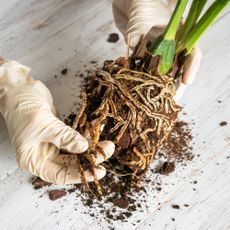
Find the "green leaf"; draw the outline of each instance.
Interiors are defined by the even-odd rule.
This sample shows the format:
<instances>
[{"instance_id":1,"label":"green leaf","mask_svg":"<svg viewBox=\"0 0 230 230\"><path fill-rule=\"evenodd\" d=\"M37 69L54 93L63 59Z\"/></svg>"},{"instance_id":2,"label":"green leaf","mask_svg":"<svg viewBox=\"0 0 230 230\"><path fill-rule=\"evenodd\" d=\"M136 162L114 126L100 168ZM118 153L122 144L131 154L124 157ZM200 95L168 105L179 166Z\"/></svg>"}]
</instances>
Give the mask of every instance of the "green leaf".
<instances>
[{"instance_id":1,"label":"green leaf","mask_svg":"<svg viewBox=\"0 0 230 230\"><path fill-rule=\"evenodd\" d=\"M174 57L176 44L175 40L165 40L161 38L155 45L155 46L149 51L155 55L160 57L160 65L158 70L158 74L163 75L169 72L172 67L174 61Z\"/></svg>"},{"instance_id":2,"label":"green leaf","mask_svg":"<svg viewBox=\"0 0 230 230\"><path fill-rule=\"evenodd\" d=\"M207 1L208 0L193 0L187 17L182 29L177 39L178 42L183 40L191 30L196 23Z\"/></svg>"},{"instance_id":3,"label":"green leaf","mask_svg":"<svg viewBox=\"0 0 230 230\"><path fill-rule=\"evenodd\" d=\"M175 39L176 34L184 12L187 4L188 2L188 0L178 0L177 4L174 10L170 20L163 36L165 37L163 38L167 40L171 40Z\"/></svg>"},{"instance_id":4,"label":"green leaf","mask_svg":"<svg viewBox=\"0 0 230 230\"><path fill-rule=\"evenodd\" d=\"M176 52L178 53L184 50L186 50L187 54L189 54L192 50L197 42L204 33L208 28L214 21L224 8L228 5L230 1L228 0L216 0L208 9L205 13L199 20L193 28L188 34L179 44Z\"/></svg>"}]
</instances>

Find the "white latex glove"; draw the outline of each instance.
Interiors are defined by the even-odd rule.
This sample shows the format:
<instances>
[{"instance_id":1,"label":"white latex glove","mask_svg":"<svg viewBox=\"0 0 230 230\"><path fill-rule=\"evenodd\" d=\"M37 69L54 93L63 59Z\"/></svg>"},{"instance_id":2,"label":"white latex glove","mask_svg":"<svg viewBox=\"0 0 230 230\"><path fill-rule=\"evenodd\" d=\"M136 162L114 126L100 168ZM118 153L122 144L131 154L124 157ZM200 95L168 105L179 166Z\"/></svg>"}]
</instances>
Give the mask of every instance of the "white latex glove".
<instances>
[{"instance_id":1,"label":"white latex glove","mask_svg":"<svg viewBox=\"0 0 230 230\"><path fill-rule=\"evenodd\" d=\"M156 27L155 34L154 31L150 34L151 40L153 40L163 31L170 19L172 13L172 9L173 1L168 0L168 5L165 4L160 0L113 0L113 13L115 22L117 27L121 32L124 36L126 42L130 37L130 48L134 49L139 41L141 36L144 35L144 36L149 32L152 27ZM183 72L182 82L177 91L177 94L175 98L177 100L181 97L187 85L192 83L198 71L200 64L202 53L199 48L194 48L194 49L190 57L186 60L184 74Z\"/></svg>"},{"instance_id":2,"label":"white latex glove","mask_svg":"<svg viewBox=\"0 0 230 230\"><path fill-rule=\"evenodd\" d=\"M50 92L46 86L40 81L36 81L29 75L30 69L15 61L5 61L0 58L0 110L5 120L11 140L17 154L17 161L20 167L25 170L29 170L33 174L49 182L60 184L81 183L81 177L75 165L76 159L73 154L60 154L60 148L70 153L78 154L86 151L89 145L87 140L77 132L70 127L66 125L56 117L56 112L53 104L53 100ZM108 158L113 154L115 146L111 141L104 141L99 143L100 146L104 151ZM94 168L98 178L102 178L106 172L104 167ZM97 157L94 158L96 164L100 164L104 159L102 154L98 152ZM93 181L93 175L87 170L85 174L88 181Z\"/></svg>"}]
</instances>

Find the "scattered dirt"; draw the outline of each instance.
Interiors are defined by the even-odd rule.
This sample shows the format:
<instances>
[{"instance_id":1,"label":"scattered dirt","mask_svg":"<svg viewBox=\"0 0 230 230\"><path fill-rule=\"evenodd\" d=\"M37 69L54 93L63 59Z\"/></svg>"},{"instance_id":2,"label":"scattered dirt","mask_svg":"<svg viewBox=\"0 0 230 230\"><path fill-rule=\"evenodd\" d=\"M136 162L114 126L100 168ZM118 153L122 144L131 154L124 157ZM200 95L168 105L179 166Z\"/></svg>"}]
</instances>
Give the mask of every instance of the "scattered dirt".
<instances>
[{"instance_id":1,"label":"scattered dirt","mask_svg":"<svg viewBox=\"0 0 230 230\"><path fill-rule=\"evenodd\" d=\"M157 173L164 175L167 175L171 173L175 170L175 163L173 162L163 162L165 163L161 164L159 168L157 168Z\"/></svg>"},{"instance_id":2,"label":"scattered dirt","mask_svg":"<svg viewBox=\"0 0 230 230\"><path fill-rule=\"evenodd\" d=\"M67 67L66 69L65 67L61 72L62 75L66 75L68 71Z\"/></svg>"},{"instance_id":3,"label":"scattered dirt","mask_svg":"<svg viewBox=\"0 0 230 230\"><path fill-rule=\"evenodd\" d=\"M189 143L191 143L193 137L192 136L191 130L187 122L181 121L177 121L174 127L171 132L167 141L161 148L159 152L159 154L164 156L169 161L172 159L177 162L182 162L193 159L194 155L192 152L193 148L192 147Z\"/></svg>"},{"instance_id":4,"label":"scattered dirt","mask_svg":"<svg viewBox=\"0 0 230 230\"><path fill-rule=\"evenodd\" d=\"M48 192L50 200L54 201L58 199L59 199L67 194L68 193L64 190L52 190Z\"/></svg>"},{"instance_id":5,"label":"scattered dirt","mask_svg":"<svg viewBox=\"0 0 230 230\"><path fill-rule=\"evenodd\" d=\"M32 184L35 190L40 189L44 187L52 185L51 184L51 183L41 180L43 179L37 178L32 182Z\"/></svg>"},{"instance_id":6,"label":"scattered dirt","mask_svg":"<svg viewBox=\"0 0 230 230\"><path fill-rule=\"evenodd\" d=\"M104 195L101 201L96 199L91 193L85 193L84 189L79 185L77 185L73 188L66 191L55 190L58 192L50 192L61 194L60 198L64 196L68 193L76 193L77 196L80 196L83 204L88 207L87 211L85 213L91 217L97 219L103 216L107 223L112 226L114 221L119 221L124 222L136 212L143 212L151 208L146 198L148 196L146 188L151 188L153 192L159 192L164 189L164 185L160 182L153 179L144 177L138 187L132 187L130 176L119 177L113 173L107 171L106 177L100 180L103 190ZM187 122L179 121L169 138L169 139L158 153L160 158L165 159L170 155L170 161L162 163L164 166L162 171L152 169L150 173L158 173L162 175L167 175L173 171L172 169L175 167L176 161L180 161L179 158L184 162L192 158L192 152L190 147L192 139L192 134ZM45 182L40 179L38 179L32 183L42 185L35 188L41 188L46 185L51 185ZM75 117L73 113L67 117L65 122L70 125L71 125ZM172 205L173 208L180 209L180 205ZM93 189L95 185L92 183L91 188ZM185 208L190 205L184 204ZM106 208L109 204L110 208Z\"/></svg>"},{"instance_id":7,"label":"scattered dirt","mask_svg":"<svg viewBox=\"0 0 230 230\"><path fill-rule=\"evenodd\" d=\"M109 34L109 36L107 40L108 42L112 43L116 43L119 39L119 35L116 33L113 33Z\"/></svg>"},{"instance_id":8,"label":"scattered dirt","mask_svg":"<svg viewBox=\"0 0 230 230\"><path fill-rule=\"evenodd\" d=\"M76 114L74 113L69 114L66 118L65 117L64 123L67 125L71 126L76 116Z\"/></svg>"},{"instance_id":9,"label":"scattered dirt","mask_svg":"<svg viewBox=\"0 0 230 230\"><path fill-rule=\"evenodd\" d=\"M226 126L228 123L225 121L223 121L218 124L221 126Z\"/></svg>"},{"instance_id":10,"label":"scattered dirt","mask_svg":"<svg viewBox=\"0 0 230 230\"><path fill-rule=\"evenodd\" d=\"M123 198L117 198L119 199L114 199L113 202L114 205L121 208L126 209L129 207L129 201L127 199Z\"/></svg>"},{"instance_id":11,"label":"scattered dirt","mask_svg":"<svg viewBox=\"0 0 230 230\"><path fill-rule=\"evenodd\" d=\"M180 206L176 204L174 204L173 203L172 208L176 209L180 209Z\"/></svg>"}]
</instances>

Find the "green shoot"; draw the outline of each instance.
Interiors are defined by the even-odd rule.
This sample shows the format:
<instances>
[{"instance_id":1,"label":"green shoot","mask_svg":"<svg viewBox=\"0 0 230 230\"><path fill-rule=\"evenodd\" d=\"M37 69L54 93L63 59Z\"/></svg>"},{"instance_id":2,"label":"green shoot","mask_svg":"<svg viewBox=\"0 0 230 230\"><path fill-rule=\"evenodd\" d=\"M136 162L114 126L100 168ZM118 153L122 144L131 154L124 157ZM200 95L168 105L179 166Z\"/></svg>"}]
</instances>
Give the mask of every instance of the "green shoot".
<instances>
[{"instance_id":1,"label":"green shoot","mask_svg":"<svg viewBox=\"0 0 230 230\"><path fill-rule=\"evenodd\" d=\"M176 53L180 53L181 51L186 50L186 53L189 54L192 50L197 42L203 34L214 21L216 18L224 8L229 2L229 0L216 0L209 8L206 12L197 23L193 28L187 35L184 39L178 42L178 46L176 52Z\"/></svg>"},{"instance_id":2,"label":"green shoot","mask_svg":"<svg viewBox=\"0 0 230 230\"><path fill-rule=\"evenodd\" d=\"M207 0L194 0L192 3L192 4L185 22L183 26L183 28L180 33L177 39L180 41L184 39L185 37L191 30L197 21L203 9L205 4L206 4Z\"/></svg>"},{"instance_id":3,"label":"green shoot","mask_svg":"<svg viewBox=\"0 0 230 230\"><path fill-rule=\"evenodd\" d=\"M158 71L160 75L163 75L169 72L173 65L175 54L176 47L176 43L175 39L178 28L186 6L188 2L188 0L178 0L177 4L174 11L169 23L163 35L158 40L149 50L149 52L153 54L153 55L160 56L161 61L160 64Z\"/></svg>"}]
</instances>

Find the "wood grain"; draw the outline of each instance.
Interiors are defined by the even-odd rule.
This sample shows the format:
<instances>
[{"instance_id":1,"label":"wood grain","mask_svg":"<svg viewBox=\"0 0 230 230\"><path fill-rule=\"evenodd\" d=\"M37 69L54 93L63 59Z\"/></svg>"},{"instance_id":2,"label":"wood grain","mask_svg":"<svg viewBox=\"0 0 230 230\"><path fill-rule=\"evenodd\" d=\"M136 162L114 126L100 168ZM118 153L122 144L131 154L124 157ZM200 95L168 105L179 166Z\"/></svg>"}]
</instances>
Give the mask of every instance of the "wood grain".
<instances>
[{"instance_id":1,"label":"wood grain","mask_svg":"<svg viewBox=\"0 0 230 230\"><path fill-rule=\"evenodd\" d=\"M185 167L179 165L171 176L164 176L148 175L162 182L162 191L153 191L149 186L146 199L150 208L143 213L137 212L132 215L127 222L113 222L114 229L160 229L169 230L173 229L200 230L230 230L230 169L229 165L230 147L230 51L230 9L228 8L220 18L204 36L199 44L204 53L201 68L193 85L188 88L181 102L188 115L184 119L196 122L193 126L194 142L194 152L201 157L196 157ZM118 32L114 25L111 8L111 1L103 0L54 0L42 1L30 0L24 1L14 0L6 1L0 0L0 56L18 60L32 68L32 74L34 78L42 80L50 88L55 100L56 105L62 118L77 108L76 104L80 89L81 79L75 75L90 69L95 69L95 65L89 63L97 59L99 67L105 59L111 59L121 56L125 53L125 45L121 34L118 43L114 44L106 42L109 33ZM46 229L109 229L102 216L95 221L83 212L88 210L82 203L80 198L73 194L55 202L49 201L46 195L39 197L47 191L33 191L31 184L31 175L18 169L15 159L15 153L11 146L3 119L1 117L0 126L0 230L6 230L31 229L35 230ZM180 210L172 209L171 204L176 204L180 205ZM227 121L229 125L222 127L218 124L222 121ZM60 71L64 68L68 69L67 75L63 76ZM190 205L186 208L184 204ZM192 183L197 180L197 184Z\"/></svg>"}]
</instances>

